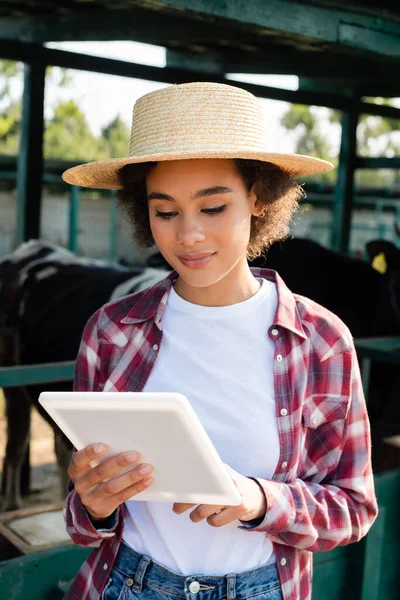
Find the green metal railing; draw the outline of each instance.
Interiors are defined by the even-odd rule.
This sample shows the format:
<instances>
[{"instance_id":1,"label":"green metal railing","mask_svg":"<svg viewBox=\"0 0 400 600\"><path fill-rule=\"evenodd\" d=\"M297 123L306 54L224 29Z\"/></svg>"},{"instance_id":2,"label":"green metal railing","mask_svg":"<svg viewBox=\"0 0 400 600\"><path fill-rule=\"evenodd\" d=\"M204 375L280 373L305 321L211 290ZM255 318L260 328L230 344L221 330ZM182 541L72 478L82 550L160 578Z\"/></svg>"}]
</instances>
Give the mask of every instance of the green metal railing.
<instances>
[{"instance_id":1,"label":"green metal railing","mask_svg":"<svg viewBox=\"0 0 400 600\"><path fill-rule=\"evenodd\" d=\"M69 190L69 204L68 227L68 249L75 253L78 251L78 243L79 235L82 231L79 224L81 187L77 186L68 186ZM116 193L113 189L108 192L110 205L109 249L107 260L111 263L117 262L117 239L118 217ZM61 176L52 174L43 174L42 179L43 183L52 184L58 184L62 183ZM0 181L16 181L17 175L15 171L0 171Z\"/></svg>"},{"instance_id":2,"label":"green metal railing","mask_svg":"<svg viewBox=\"0 0 400 600\"><path fill-rule=\"evenodd\" d=\"M65 381L72 381L75 361L59 362L24 366L6 367L0 368L0 387L8 387ZM360 338L355 340L356 350L361 363L363 382L366 398L368 394L369 381L371 364L374 361L400 365L400 337L376 337L374 338Z\"/></svg>"},{"instance_id":3,"label":"green metal railing","mask_svg":"<svg viewBox=\"0 0 400 600\"><path fill-rule=\"evenodd\" d=\"M39 384L46 383L51 383L63 381L69 381L73 379L75 361L67 361L65 362L60 362L10 367L4 367L0 368L0 388Z\"/></svg>"}]
</instances>

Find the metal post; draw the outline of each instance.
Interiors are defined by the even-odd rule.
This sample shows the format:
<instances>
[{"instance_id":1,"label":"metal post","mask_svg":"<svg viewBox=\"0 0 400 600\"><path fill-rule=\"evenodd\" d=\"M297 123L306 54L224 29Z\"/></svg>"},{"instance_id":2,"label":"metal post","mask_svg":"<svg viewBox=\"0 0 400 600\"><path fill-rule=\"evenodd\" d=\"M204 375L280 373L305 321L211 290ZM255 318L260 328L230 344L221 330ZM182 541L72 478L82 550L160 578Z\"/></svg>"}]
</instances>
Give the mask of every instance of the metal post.
<instances>
[{"instance_id":1,"label":"metal post","mask_svg":"<svg viewBox=\"0 0 400 600\"><path fill-rule=\"evenodd\" d=\"M356 134L358 122L358 112L351 112L342 116L342 131L338 173L338 177L335 190L333 209L333 216L331 242L331 248L342 253L347 253L349 245L351 224L351 217L353 201L353 187L356 156Z\"/></svg>"},{"instance_id":2,"label":"metal post","mask_svg":"<svg viewBox=\"0 0 400 600\"><path fill-rule=\"evenodd\" d=\"M110 231L109 244L109 262L115 263L117 259L117 217L118 219L117 207L116 192L113 190L111 190L110 197L110 226L109 233Z\"/></svg>"},{"instance_id":3,"label":"metal post","mask_svg":"<svg viewBox=\"0 0 400 600\"><path fill-rule=\"evenodd\" d=\"M43 130L44 118L43 113L45 78L45 64L34 63L24 66L24 83L20 145L17 164L17 190L16 227L14 241L14 247L26 240L40 237L41 199L43 163Z\"/></svg>"},{"instance_id":4,"label":"metal post","mask_svg":"<svg viewBox=\"0 0 400 600\"><path fill-rule=\"evenodd\" d=\"M76 253L78 245L79 220L80 194L80 187L72 184L71 189L69 207L69 242L68 247L72 252Z\"/></svg>"}]
</instances>

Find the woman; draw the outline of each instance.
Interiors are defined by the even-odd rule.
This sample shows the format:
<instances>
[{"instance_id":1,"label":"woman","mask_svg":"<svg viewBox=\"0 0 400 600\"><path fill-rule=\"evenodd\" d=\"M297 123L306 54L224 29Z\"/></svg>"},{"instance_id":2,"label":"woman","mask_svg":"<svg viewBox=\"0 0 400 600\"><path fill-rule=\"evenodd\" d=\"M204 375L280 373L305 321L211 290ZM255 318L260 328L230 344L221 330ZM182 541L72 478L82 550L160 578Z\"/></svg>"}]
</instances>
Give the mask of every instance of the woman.
<instances>
[{"instance_id":1,"label":"woman","mask_svg":"<svg viewBox=\"0 0 400 600\"><path fill-rule=\"evenodd\" d=\"M68 532L77 544L96 548L78 574L65 598L117 600L141 597L145 600L173 598L211 600L257 598L261 600L308 600L311 596L312 553L361 540L378 515L371 466L369 426L352 335L338 317L309 299L293 294L274 270L249 268L247 259L260 255L271 243L287 236L289 222L303 191L291 177L332 169L332 164L314 158L266 152L261 109L257 98L239 88L211 83L194 83L167 87L140 98L134 107L130 157L77 166L63 174L66 181L84 186L119 189L119 200L132 224L136 240L147 248L156 245L174 271L152 288L105 305L91 317L85 328L76 364L74 390L179 391L188 397L242 495L241 506L231 507L126 501L153 484L152 466L134 467L140 458L136 452L112 458L91 469L89 462L106 451L105 445L90 446L74 454L69 470L70 483L65 512ZM117 474L128 463L134 465L129 474Z\"/></svg>"}]
</instances>

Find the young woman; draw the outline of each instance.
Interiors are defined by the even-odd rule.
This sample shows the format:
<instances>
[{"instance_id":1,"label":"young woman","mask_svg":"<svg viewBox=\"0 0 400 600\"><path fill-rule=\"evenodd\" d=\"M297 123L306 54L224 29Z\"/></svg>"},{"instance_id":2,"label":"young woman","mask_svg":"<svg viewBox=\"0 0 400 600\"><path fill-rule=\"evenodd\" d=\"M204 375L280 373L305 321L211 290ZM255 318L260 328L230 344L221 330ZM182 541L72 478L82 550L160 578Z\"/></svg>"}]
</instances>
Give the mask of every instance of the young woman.
<instances>
[{"instance_id":1,"label":"young woman","mask_svg":"<svg viewBox=\"0 0 400 600\"><path fill-rule=\"evenodd\" d=\"M306 600L311 598L312 553L361 540L378 514L371 468L369 425L352 336L340 319L315 302L292 293L274 270L249 268L247 261L287 235L289 222L303 191L292 177L332 169L332 164L310 157L267 152L260 104L256 98L240 88L212 83L194 83L167 87L140 98L134 107L130 157L80 165L64 173L65 181L90 187L119 189L119 200L132 224L136 240L147 248L156 245L174 271L152 288L105 305L92 316L86 326L76 363L74 390L177 391L188 397L243 497L239 507L127 501L153 484L152 465L135 466L141 460L135 449L92 468L88 464L107 450L101 443L75 453L69 469L70 482L65 514L68 531L75 543L94 548L64 598L84 600L165 600L246 600ZM133 468L122 476L118 473L129 463Z\"/></svg>"}]
</instances>

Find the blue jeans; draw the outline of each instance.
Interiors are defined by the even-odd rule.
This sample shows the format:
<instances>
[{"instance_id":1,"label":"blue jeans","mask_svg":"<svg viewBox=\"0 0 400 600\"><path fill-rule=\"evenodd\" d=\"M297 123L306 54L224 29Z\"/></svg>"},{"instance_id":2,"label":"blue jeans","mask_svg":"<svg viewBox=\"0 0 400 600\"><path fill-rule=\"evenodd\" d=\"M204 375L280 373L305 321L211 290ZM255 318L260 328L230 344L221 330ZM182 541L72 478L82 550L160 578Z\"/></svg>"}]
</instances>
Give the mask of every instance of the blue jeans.
<instances>
[{"instance_id":1,"label":"blue jeans","mask_svg":"<svg viewBox=\"0 0 400 600\"><path fill-rule=\"evenodd\" d=\"M179 575L163 567L159 564L129 548L126 544L122 542L109 579L101 596L101 600L236 600L246 600L283 600L277 568L275 562L270 564L238 574L228 574L224 576L211 576L199 575L187 576Z\"/></svg>"}]
</instances>

